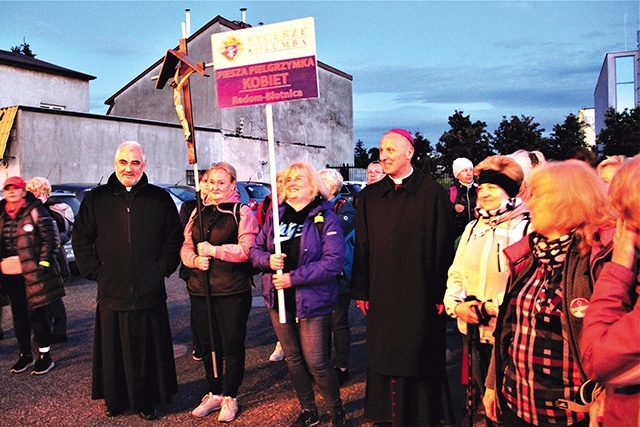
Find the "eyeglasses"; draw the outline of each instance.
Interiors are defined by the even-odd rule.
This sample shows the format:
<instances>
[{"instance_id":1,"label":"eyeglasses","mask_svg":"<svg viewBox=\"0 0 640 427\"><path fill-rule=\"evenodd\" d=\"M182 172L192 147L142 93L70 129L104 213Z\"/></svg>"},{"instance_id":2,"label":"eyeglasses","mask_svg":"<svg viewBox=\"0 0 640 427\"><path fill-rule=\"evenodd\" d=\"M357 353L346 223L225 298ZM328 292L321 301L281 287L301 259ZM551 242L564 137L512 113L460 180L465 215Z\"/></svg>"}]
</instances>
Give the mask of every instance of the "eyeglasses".
<instances>
[{"instance_id":1,"label":"eyeglasses","mask_svg":"<svg viewBox=\"0 0 640 427\"><path fill-rule=\"evenodd\" d=\"M532 166L536 167L539 163L539 160L536 154L531 152L530 151L529 156Z\"/></svg>"}]
</instances>

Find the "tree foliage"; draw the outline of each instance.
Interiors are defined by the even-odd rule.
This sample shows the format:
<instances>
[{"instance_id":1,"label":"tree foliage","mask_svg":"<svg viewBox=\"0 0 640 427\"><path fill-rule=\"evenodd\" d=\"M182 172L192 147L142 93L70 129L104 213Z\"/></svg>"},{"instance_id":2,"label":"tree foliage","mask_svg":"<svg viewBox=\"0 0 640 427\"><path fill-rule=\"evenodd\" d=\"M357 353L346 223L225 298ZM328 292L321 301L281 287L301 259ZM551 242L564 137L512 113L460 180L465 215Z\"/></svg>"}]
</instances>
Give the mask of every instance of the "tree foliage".
<instances>
[{"instance_id":1,"label":"tree foliage","mask_svg":"<svg viewBox=\"0 0 640 427\"><path fill-rule=\"evenodd\" d=\"M11 52L23 54L28 57L35 58L36 56L37 55L32 52L30 45L26 42L25 38L23 38L23 43L17 46L14 46L10 48Z\"/></svg>"},{"instance_id":2,"label":"tree foliage","mask_svg":"<svg viewBox=\"0 0 640 427\"><path fill-rule=\"evenodd\" d=\"M520 117L514 116L509 120L504 116L499 126L495 131L493 137L493 147L499 154L509 154L521 149L529 151L539 150L542 151L545 147L545 142L542 133L546 130L543 128L539 128L540 124L534 121L533 117L521 115Z\"/></svg>"},{"instance_id":3,"label":"tree foliage","mask_svg":"<svg viewBox=\"0 0 640 427\"><path fill-rule=\"evenodd\" d=\"M640 107L636 107L630 111L626 109L622 112L617 112L612 107L607 111L605 117L605 128L601 130L597 138L598 144L602 144L603 148L603 154L607 156L616 155L623 155L628 157L632 157L640 152Z\"/></svg>"},{"instance_id":4,"label":"tree foliage","mask_svg":"<svg viewBox=\"0 0 640 427\"><path fill-rule=\"evenodd\" d=\"M576 147L587 147L585 129L587 125L572 113L565 117L564 123L554 125L552 132L541 150L547 159L562 160L566 159L569 152Z\"/></svg>"},{"instance_id":5,"label":"tree foliage","mask_svg":"<svg viewBox=\"0 0 640 427\"><path fill-rule=\"evenodd\" d=\"M373 147L368 150L369 162L370 163L374 161L379 161L379 148L377 147Z\"/></svg>"},{"instance_id":6,"label":"tree foliage","mask_svg":"<svg viewBox=\"0 0 640 427\"><path fill-rule=\"evenodd\" d=\"M414 154L412 158L412 164L419 170L425 172L429 172L431 167L430 160L430 154L433 150L433 149L429 140L417 130L414 135Z\"/></svg>"},{"instance_id":7,"label":"tree foliage","mask_svg":"<svg viewBox=\"0 0 640 427\"><path fill-rule=\"evenodd\" d=\"M461 157L468 158L475 165L488 156L492 155L491 142L490 134L486 131L487 123L480 121L472 122L469 115L465 116L463 112L456 110L454 114L447 119L451 129L443 133L435 147L440 155L437 163L446 169L450 167L455 159Z\"/></svg>"},{"instance_id":8,"label":"tree foliage","mask_svg":"<svg viewBox=\"0 0 640 427\"><path fill-rule=\"evenodd\" d=\"M367 166L369 162L368 154L363 141L359 139L355 144L354 153L354 165L357 167L363 168Z\"/></svg>"}]
</instances>

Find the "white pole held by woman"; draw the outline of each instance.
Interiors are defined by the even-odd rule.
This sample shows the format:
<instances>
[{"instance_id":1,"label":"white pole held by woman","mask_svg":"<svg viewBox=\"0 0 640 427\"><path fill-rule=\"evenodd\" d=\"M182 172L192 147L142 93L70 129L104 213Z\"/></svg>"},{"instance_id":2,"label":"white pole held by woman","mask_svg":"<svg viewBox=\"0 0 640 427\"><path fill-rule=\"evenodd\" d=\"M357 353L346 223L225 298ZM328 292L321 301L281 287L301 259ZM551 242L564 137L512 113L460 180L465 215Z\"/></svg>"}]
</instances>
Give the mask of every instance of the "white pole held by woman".
<instances>
[{"instance_id":1,"label":"white pole held by woman","mask_svg":"<svg viewBox=\"0 0 640 427\"><path fill-rule=\"evenodd\" d=\"M268 142L269 163L272 197L272 211L274 238L275 254L281 254L281 248L279 219L278 198L276 172L275 145L273 127L273 119L272 104L266 104L266 118ZM279 319L280 323L286 323L286 315L285 306L284 289L279 289L277 292L279 312ZM283 274L282 269L278 269L276 274Z\"/></svg>"}]
</instances>

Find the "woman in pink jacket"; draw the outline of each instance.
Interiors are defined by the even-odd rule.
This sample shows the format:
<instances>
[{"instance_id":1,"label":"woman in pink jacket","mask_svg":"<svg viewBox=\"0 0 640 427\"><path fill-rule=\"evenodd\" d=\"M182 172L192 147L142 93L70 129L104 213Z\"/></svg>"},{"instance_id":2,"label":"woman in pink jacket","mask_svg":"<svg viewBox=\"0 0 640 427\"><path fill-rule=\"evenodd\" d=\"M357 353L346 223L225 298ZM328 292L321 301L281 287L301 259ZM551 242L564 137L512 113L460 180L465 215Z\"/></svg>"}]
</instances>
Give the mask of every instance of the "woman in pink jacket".
<instances>
[{"instance_id":1,"label":"woman in pink jacket","mask_svg":"<svg viewBox=\"0 0 640 427\"><path fill-rule=\"evenodd\" d=\"M194 326L203 349L203 364L209 389L199 405L190 413L196 417L203 417L214 411L220 410L218 421L229 422L235 418L238 408L236 397L244 375L246 327L252 300L250 280L252 273L248 260L249 250L258 232L258 224L250 208L240 203L239 195L236 189L236 169L228 163L221 162L213 165L208 172L207 185L208 193L203 201L204 207L200 213L195 210L185 228L181 257L184 266L193 269L187 284L193 311ZM214 376L211 349L215 349L218 376ZM208 311L211 310L211 325L208 324ZM207 292L210 296L210 305L207 309ZM210 327L213 332L213 343L210 342Z\"/></svg>"},{"instance_id":2,"label":"woman in pink jacket","mask_svg":"<svg viewBox=\"0 0 640 427\"><path fill-rule=\"evenodd\" d=\"M606 394L603 422L603 426L640 426L640 306L637 302L640 289L640 260L637 253L640 248L640 192L637 187L640 180L640 155L637 155L620 169L611 181L609 195L612 205L621 215L617 222L612 259L604 267L596 283L584 321L580 347L583 359L584 369L590 378L606 386Z\"/></svg>"}]
</instances>

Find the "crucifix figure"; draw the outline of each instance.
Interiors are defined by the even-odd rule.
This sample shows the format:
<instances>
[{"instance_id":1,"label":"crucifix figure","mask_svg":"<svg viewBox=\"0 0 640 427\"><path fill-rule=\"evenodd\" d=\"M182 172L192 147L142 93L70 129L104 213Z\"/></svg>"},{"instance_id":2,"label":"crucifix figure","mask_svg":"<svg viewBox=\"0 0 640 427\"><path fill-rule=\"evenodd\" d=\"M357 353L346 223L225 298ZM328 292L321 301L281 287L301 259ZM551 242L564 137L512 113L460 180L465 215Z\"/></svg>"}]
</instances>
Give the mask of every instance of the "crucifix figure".
<instances>
[{"instance_id":1,"label":"crucifix figure","mask_svg":"<svg viewBox=\"0 0 640 427\"><path fill-rule=\"evenodd\" d=\"M195 70L190 68L187 73L180 77L181 67L176 67L174 78L170 85L174 90L174 102L176 111L184 132L184 140L190 142L192 138L190 122L191 114L187 115L183 104L183 96L182 91L189 78Z\"/></svg>"},{"instance_id":2,"label":"crucifix figure","mask_svg":"<svg viewBox=\"0 0 640 427\"><path fill-rule=\"evenodd\" d=\"M185 39L181 39L178 51L171 49L167 51L161 67L160 74L157 76L156 89L162 89L167 82L173 77L173 81L170 84L174 91L174 103L177 114L184 133L184 139L187 143L187 151L189 159L189 164L197 164L193 123L193 118L191 104L191 96L189 80L194 71L203 76L208 77L205 71L205 64L195 62L187 56L187 47Z\"/></svg>"}]
</instances>

